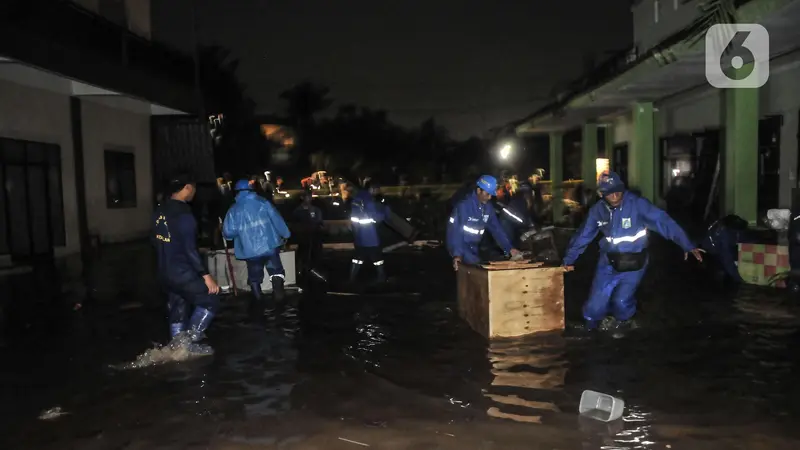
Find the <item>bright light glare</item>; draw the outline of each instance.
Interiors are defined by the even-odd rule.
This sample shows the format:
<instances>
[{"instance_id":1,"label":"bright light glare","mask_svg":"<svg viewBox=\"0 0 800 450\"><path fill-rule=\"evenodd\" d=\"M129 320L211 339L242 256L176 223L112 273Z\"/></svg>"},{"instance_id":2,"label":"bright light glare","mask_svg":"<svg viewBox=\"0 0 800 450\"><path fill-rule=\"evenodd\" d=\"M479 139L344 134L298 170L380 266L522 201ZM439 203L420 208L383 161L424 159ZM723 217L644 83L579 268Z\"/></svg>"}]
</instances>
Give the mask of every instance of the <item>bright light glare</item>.
<instances>
[{"instance_id":1,"label":"bright light glare","mask_svg":"<svg viewBox=\"0 0 800 450\"><path fill-rule=\"evenodd\" d=\"M609 170L610 168L610 163L609 159L605 158L597 158L596 161L596 179L599 180L601 174Z\"/></svg>"},{"instance_id":2,"label":"bright light glare","mask_svg":"<svg viewBox=\"0 0 800 450\"><path fill-rule=\"evenodd\" d=\"M507 144L502 147L500 151L500 155L502 159L507 159L510 155L512 148L510 144Z\"/></svg>"}]
</instances>

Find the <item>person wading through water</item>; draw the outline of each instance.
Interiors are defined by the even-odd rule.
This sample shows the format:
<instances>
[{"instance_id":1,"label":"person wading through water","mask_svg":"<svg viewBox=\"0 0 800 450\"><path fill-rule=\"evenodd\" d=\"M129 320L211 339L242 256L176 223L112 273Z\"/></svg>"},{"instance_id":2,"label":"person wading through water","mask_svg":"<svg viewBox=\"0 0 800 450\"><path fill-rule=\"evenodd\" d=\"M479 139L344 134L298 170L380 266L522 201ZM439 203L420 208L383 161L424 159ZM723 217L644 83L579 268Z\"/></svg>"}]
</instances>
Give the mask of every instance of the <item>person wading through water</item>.
<instances>
[{"instance_id":1,"label":"person wading through water","mask_svg":"<svg viewBox=\"0 0 800 450\"><path fill-rule=\"evenodd\" d=\"M219 287L214 279L205 268L197 248L197 222L188 203L192 201L196 192L196 186L188 176L182 175L169 182L169 198L160 205L154 213L151 240L157 252L158 266L158 279L168 298L168 311L170 327L170 334L173 339L183 333L188 333L192 343L189 347L190 352L201 354L213 354L211 346L199 344L220 306Z\"/></svg>"},{"instance_id":2,"label":"person wading through water","mask_svg":"<svg viewBox=\"0 0 800 450\"><path fill-rule=\"evenodd\" d=\"M586 328L590 330L598 327L610 312L617 323L606 321L604 328L632 324L628 322L636 314L636 300L634 295L648 264L648 230L653 230L676 243L684 250L684 260L691 253L698 261L702 261L702 250L692 243L684 231L668 214L645 199L627 190L619 175L613 172L601 174L598 185L598 193L604 198L591 207L585 220L569 243L563 261L564 271L573 271L576 261L601 230L604 236L600 241L600 254L589 298L584 305L583 312Z\"/></svg>"},{"instance_id":3,"label":"person wading through water","mask_svg":"<svg viewBox=\"0 0 800 450\"><path fill-rule=\"evenodd\" d=\"M281 306L285 295L284 290L285 272L280 257L280 249L290 236L290 231L277 209L267 200L256 193L252 184L247 179L237 181L234 188L237 192L235 204L230 208L223 222L223 235L226 240L234 240L235 258L246 261L248 273L248 282L253 294L252 309L261 308L264 313L271 313L273 307ZM261 288L264 278L265 266L269 275L273 290L273 305L267 305Z\"/></svg>"}]
</instances>

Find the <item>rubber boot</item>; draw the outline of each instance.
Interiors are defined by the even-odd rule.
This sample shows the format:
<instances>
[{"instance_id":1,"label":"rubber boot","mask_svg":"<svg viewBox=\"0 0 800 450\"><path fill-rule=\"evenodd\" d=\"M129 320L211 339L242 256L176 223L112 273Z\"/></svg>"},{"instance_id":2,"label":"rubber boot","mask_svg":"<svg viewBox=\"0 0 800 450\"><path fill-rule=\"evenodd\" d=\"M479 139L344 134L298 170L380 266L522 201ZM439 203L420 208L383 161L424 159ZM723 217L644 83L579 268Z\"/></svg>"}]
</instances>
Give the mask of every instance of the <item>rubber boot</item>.
<instances>
[{"instance_id":1,"label":"rubber boot","mask_svg":"<svg viewBox=\"0 0 800 450\"><path fill-rule=\"evenodd\" d=\"M285 300L285 290L284 286L285 280L282 276L271 276L270 280L272 285L272 298L273 314L276 324L281 324L283 320L283 315L286 307Z\"/></svg>"},{"instance_id":2,"label":"rubber boot","mask_svg":"<svg viewBox=\"0 0 800 450\"><path fill-rule=\"evenodd\" d=\"M356 282L361 265L359 264L352 263L351 266L349 278L349 284L354 285Z\"/></svg>"},{"instance_id":3,"label":"rubber boot","mask_svg":"<svg viewBox=\"0 0 800 450\"><path fill-rule=\"evenodd\" d=\"M170 324L170 338L173 338L186 330L186 327L184 323L180 322L176 323L174 323Z\"/></svg>"},{"instance_id":4,"label":"rubber boot","mask_svg":"<svg viewBox=\"0 0 800 450\"><path fill-rule=\"evenodd\" d=\"M191 317L191 325L189 332L192 342L189 346L189 351L196 354L207 355L213 354L213 350L210 346L197 343L201 340L205 338L205 331L209 326L215 315L215 314L207 309L200 307L196 307Z\"/></svg>"},{"instance_id":5,"label":"rubber boot","mask_svg":"<svg viewBox=\"0 0 800 450\"><path fill-rule=\"evenodd\" d=\"M275 275L277 276L272 276L270 280L272 285L273 293L273 300L276 305L282 304L285 298L285 292L284 285L285 281L283 277Z\"/></svg>"},{"instance_id":6,"label":"rubber boot","mask_svg":"<svg viewBox=\"0 0 800 450\"><path fill-rule=\"evenodd\" d=\"M385 265L381 264L382 265L375 266L376 270L376 277L375 282L374 284L378 285L386 282L387 278L385 270Z\"/></svg>"},{"instance_id":7,"label":"rubber boot","mask_svg":"<svg viewBox=\"0 0 800 450\"><path fill-rule=\"evenodd\" d=\"M250 303L250 307L251 311L255 311L257 309L265 307L264 302L263 294L261 288L261 283L254 283L250 283L251 292L253 296Z\"/></svg>"}]
</instances>

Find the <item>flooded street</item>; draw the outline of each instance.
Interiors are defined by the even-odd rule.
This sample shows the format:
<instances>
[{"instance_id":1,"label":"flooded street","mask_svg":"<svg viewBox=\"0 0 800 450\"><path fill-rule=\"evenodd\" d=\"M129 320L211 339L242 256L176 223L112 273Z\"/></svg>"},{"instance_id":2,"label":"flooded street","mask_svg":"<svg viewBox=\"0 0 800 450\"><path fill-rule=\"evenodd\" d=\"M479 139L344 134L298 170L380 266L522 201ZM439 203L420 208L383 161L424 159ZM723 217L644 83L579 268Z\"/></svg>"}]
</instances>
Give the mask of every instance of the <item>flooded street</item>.
<instances>
[{"instance_id":1,"label":"flooded street","mask_svg":"<svg viewBox=\"0 0 800 450\"><path fill-rule=\"evenodd\" d=\"M208 333L217 355L185 362L131 370L114 369L167 338L164 308L152 278L152 263L147 246L130 246L106 252L92 278L92 298L80 311L33 322L8 335L0 348L3 360L0 378L1 449L355 449L367 447L385 449L779 449L800 448L799 355L800 308L780 291L747 287L731 293L704 283L695 263L679 263L681 255L665 252L663 265L653 264L639 292L641 327L618 337L606 332L587 337L578 330L488 343L459 320L455 298L455 280L443 249L401 250L386 258L391 284L381 291L363 295L297 294L281 316L261 324L246 315L247 294L225 299L223 312ZM576 410L584 388L609 393L626 400L624 421L608 424L580 418ZM576 322L589 285L594 262L585 257L566 279L568 324ZM326 254L331 280L345 275L349 256L345 251Z\"/></svg>"}]
</instances>

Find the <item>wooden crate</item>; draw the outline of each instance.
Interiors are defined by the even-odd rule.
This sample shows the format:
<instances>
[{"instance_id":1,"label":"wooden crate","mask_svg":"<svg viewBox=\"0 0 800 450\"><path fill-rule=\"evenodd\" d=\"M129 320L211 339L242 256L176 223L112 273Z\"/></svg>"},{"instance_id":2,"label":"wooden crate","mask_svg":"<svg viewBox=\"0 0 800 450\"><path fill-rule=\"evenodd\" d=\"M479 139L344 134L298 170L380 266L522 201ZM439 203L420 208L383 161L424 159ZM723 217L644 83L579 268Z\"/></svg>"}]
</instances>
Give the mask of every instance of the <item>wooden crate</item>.
<instances>
[{"instance_id":1,"label":"wooden crate","mask_svg":"<svg viewBox=\"0 0 800 450\"><path fill-rule=\"evenodd\" d=\"M474 330L488 338L521 336L538 332L561 330L565 327L563 270L559 267L540 267L507 265L496 268L490 267L461 266L457 274L459 314Z\"/></svg>"}]
</instances>

